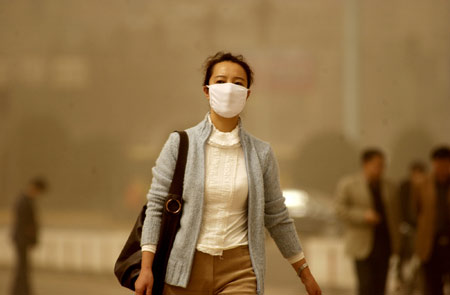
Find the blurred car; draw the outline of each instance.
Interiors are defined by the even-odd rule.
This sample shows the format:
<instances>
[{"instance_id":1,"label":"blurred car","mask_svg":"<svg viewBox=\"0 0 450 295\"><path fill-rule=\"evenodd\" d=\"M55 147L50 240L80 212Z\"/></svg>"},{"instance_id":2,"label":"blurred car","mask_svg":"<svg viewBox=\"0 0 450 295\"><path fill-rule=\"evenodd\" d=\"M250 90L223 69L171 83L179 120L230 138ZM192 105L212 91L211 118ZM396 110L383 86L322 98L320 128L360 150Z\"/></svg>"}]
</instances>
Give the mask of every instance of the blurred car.
<instances>
[{"instance_id":1,"label":"blurred car","mask_svg":"<svg viewBox=\"0 0 450 295\"><path fill-rule=\"evenodd\" d=\"M312 190L291 189L282 190L285 198L285 203L298 231L313 234L334 234L338 235L340 232L340 225L334 213L333 198L332 196L321 192Z\"/></svg>"}]
</instances>

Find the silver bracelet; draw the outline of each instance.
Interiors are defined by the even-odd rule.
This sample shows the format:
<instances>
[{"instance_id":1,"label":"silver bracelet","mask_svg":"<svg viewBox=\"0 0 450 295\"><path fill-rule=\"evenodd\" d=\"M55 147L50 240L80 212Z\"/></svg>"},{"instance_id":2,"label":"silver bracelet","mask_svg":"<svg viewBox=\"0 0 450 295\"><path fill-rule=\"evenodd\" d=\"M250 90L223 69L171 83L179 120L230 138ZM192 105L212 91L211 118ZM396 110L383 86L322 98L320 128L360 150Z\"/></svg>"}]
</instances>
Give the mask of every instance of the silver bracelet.
<instances>
[{"instance_id":1,"label":"silver bracelet","mask_svg":"<svg viewBox=\"0 0 450 295\"><path fill-rule=\"evenodd\" d=\"M297 275L300 277L302 271L309 266L308 263L305 262L304 264L300 266L300 267L297 271Z\"/></svg>"}]
</instances>

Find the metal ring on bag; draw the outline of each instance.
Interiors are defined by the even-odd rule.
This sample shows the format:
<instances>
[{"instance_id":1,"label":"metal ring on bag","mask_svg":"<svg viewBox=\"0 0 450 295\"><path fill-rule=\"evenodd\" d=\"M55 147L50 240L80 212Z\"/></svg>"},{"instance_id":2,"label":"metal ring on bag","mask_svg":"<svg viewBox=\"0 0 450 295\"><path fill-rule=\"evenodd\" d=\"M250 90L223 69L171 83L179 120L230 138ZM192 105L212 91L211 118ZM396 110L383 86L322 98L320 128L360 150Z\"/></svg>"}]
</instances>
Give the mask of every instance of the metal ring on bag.
<instances>
[{"instance_id":1,"label":"metal ring on bag","mask_svg":"<svg viewBox=\"0 0 450 295\"><path fill-rule=\"evenodd\" d=\"M180 201L176 199L170 199L168 200L167 200L165 208L166 208L166 211L172 214L178 214L181 210L182 206ZM177 209L175 210L171 210L169 207L169 206L171 202L176 202L177 206Z\"/></svg>"}]
</instances>

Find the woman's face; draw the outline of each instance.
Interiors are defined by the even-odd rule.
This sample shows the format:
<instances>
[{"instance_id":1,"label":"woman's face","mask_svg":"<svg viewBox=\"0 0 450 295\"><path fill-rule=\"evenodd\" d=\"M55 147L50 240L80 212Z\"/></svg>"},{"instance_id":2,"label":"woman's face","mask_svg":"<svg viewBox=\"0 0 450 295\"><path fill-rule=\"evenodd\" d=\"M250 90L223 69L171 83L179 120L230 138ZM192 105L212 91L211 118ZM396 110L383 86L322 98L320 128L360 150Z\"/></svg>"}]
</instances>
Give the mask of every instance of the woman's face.
<instances>
[{"instance_id":1,"label":"woman's face","mask_svg":"<svg viewBox=\"0 0 450 295\"><path fill-rule=\"evenodd\" d=\"M245 71L239 64L229 61L224 61L216 64L213 69L211 76L209 80L209 85L213 84L226 83L233 83L242 86L247 87L248 83L247 76ZM203 85L203 90L207 98L209 99L209 92L207 87ZM247 99L250 94L250 90L248 90Z\"/></svg>"}]
</instances>

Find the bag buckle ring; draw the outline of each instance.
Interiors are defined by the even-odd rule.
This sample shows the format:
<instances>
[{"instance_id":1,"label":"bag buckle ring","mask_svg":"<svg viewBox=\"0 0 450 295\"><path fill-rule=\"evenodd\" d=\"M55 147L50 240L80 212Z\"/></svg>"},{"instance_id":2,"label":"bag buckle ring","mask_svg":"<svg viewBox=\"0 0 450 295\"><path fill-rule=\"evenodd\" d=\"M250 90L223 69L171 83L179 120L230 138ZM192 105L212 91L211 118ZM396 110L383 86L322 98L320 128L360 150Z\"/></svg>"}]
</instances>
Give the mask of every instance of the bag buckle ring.
<instances>
[{"instance_id":1,"label":"bag buckle ring","mask_svg":"<svg viewBox=\"0 0 450 295\"><path fill-rule=\"evenodd\" d=\"M172 214L178 214L181 210L182 206L180 201L176 199L170 198L172 199L167 200L165 208L166 208L166 211ZM173 208L175 204L176 208L176 209L171 208L172 206ZM173 206L172 203L175 202L175 203Z\"/></svg>"}]
</instances>

